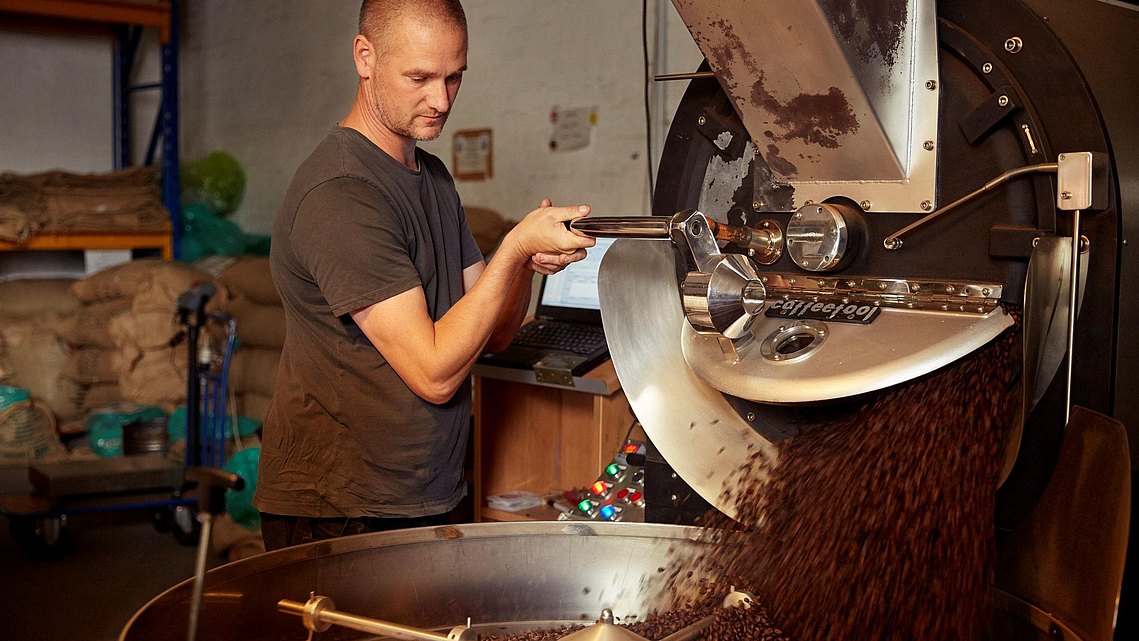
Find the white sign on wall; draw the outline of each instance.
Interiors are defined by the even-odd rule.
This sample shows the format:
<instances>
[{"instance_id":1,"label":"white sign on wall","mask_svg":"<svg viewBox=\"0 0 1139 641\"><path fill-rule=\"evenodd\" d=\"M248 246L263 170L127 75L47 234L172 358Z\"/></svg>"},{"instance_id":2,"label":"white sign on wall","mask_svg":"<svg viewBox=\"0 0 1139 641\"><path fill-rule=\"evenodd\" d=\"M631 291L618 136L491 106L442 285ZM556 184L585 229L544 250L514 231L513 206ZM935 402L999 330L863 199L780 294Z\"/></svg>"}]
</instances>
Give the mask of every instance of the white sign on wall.
<instances>
[{"instance_id":1,"label":"white sign on wall","mask_svg":"<svg viewBox=\"0 0 1139 641\"><path fill-rule=\"evenodd\" d=\"M553 129L550 139L549 147L551 151L569 151L584 148L589 145L592 126L596 123L598 118L596 107L582 107L567 109L561 109L554 107L551 112L551 118Z\"/></svg>"}]
</instances>

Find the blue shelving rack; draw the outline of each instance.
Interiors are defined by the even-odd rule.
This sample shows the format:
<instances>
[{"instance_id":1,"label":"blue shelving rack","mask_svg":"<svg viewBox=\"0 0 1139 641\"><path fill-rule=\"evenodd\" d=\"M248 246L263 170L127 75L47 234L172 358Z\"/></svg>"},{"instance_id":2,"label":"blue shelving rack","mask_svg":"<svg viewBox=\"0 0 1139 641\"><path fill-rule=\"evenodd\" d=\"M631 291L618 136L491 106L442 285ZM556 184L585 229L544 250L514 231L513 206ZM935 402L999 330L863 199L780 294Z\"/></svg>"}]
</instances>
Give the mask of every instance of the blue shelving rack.
<instances>
[{"instance_id":1,"label":"blue shelving rack","mask_svg":"<svg viewBox=\"0 0 1139 641\"><path fill-rule=\"evenodd\" d=\"M173 252L177 258L181 228L180 168L179 157L179 95L178 28L179 0L0 0L0 24L26 25L40 29L89 31L93 28L109 28L113 36L113 112L114 168L119 169L136 165L130 137L135 116L131 107L131 96L137 92L158 90L162 94L143 163L150 166L160 161L162 200L170 215ZM147 83L131 83L145 29L157 29L161 56L160 81ZM161 156L157 153L160 140L162 146Z\"/></svg>"}]
</instances>

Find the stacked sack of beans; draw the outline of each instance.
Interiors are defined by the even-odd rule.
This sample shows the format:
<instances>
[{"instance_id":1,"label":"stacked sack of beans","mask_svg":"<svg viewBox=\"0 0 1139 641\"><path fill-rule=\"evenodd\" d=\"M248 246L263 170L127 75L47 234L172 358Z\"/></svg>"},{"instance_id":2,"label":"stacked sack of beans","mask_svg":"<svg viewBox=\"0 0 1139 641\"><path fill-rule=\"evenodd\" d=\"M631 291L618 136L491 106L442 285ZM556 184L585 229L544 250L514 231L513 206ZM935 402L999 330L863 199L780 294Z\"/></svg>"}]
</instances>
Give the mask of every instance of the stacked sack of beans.
<instances>
[{"instance_id":1,"label":"stacked sack of beans","mask_svg":"<svg viewBox=\"0 0 1139 641\"><path fill-rule=\"evenodd\" d=\"M177 314L177 300L182 293L197 283L211 280L207 274L181 263L157 261L136 261L117 268L110 275L103 272L76 284L77 288L100 276L127 286L121 289L113 285L107 289L129 296L129 308L111 321L108 330L119 357L118 382L122 400L140 404L158 406L170 411L186 401L188 352L185 342L180 340L182 329ZM223 287L217 287L217 291L207 307L207 311L216 311L224 308L229 296Z\"/></svg>"},{"instance_id":2,"label":"stacked sack of beans","mask_svg":"<svg viewBox=\"0 0 1139 641\"><path fill-rule=\"evenodd\" d=\"M7 454L6 458L16 462L53 458L64 454L56 428L57 421L81 415L86 388L65 377L70 355L67 345L60 342L50 328L79 309L79 301L69 292L74 279L48 278L0 281L0 385L8 387L9 411L23 416L10 416L0 427L0 443Z\"/></svg>"},{"instance_id":3,"label":"stacked sack of beans","mask_svg":"<svg viewBox=\"0 0 1139 641\"><path fill-rule=\"evenodd\" d=\"M272 281L268 260L264 257L243 256L239 257L212 257L199 262L197 266L212 274L233 296L225 310L234 317L240 346L235 352L230 371L230 379L235 392L239 412L243 415L263 421L272 395L285 334L284 312L280 298Z\"/></svg>"}]
</instances>

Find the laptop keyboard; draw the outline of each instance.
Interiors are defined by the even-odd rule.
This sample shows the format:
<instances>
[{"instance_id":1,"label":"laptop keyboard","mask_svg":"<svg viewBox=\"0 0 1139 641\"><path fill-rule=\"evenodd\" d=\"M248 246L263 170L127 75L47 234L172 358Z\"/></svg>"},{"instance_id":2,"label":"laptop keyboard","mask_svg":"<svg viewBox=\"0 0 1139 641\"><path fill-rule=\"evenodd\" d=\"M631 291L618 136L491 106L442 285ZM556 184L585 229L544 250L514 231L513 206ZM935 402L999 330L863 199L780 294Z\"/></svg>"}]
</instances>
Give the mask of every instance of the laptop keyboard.
<instances>
[{"instance_id":1,"label":"laptop keyboard","mask_svg":"<svg viewBox=\"0 0 1139 641\"><path fill-rule=\"evenodd\" d=\"M512 343L524 347L553 349L587 355L606 345L603 329L597 326L546 322L533 322L522 327Z\"/></svg>"}]
</instances>

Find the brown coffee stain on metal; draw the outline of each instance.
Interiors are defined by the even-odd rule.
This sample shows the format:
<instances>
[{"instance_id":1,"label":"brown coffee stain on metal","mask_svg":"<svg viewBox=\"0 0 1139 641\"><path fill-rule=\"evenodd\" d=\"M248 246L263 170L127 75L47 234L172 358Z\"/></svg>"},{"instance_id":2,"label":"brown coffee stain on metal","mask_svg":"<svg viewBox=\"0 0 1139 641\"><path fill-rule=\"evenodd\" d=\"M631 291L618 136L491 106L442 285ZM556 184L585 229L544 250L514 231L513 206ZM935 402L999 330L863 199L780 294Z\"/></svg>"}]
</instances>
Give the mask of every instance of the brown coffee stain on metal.
<instances>
[{"instance_id":1,"label":"brown coffee stain on metal","mask_svg":"<svg viewBox=\"0 0 1139 641\"><path fill-rule=\"evenodd\" d=\"M827 148L838 148L840 137L858 131L859 122L844 93L834 86L823 94L803 92L787 101L781 101L766 89L764 74L756 60L746 49L730 23L720 20L710 25L722 32L721 45L712 47L709 56L712 66L719 70L722 85L735 101L747 101L770 114L781 133L768 130L763 134L774 141L797 140ZM779 155L778 146L768 144L768 162L772 170L787 178L799 174L797 166ZM752 83L750 95L744 95L730 70L732 62L739 62L756 80Z\"/></svg>"},{"instance_id":2,"label":"brown coffee stain on metal","mask_svg":"<svg viewBox=\"0 0 1139 641\"><path fill-rule=\"evenodd\" d=\"M908 0L869 0L853 3L848 0L819 0L819 5L830 20L835 29L854 49L863 61L870 62L877 56L890 67L895 63L908 15Z\"/></svg>"},{"instance_id":3,"label":"brown coffee stain on metal","mask_svg":"<svg viewBox=\"0 0 1139 641\"><path fill-rule=\"evenodd\" d=\"M798 167L794 164L779 155L781 150L774 144L768 144L766 150L765 159L772 170L783 176L793 176L798 174Z\"/></svg>"},{"instance_id":4,"label":"brown coffee stain on metal","mask_svg":"<svg viewBox=\"0 0 1139 641\"><path fill-rule=\"evenodd\" d=\"M451 526L441 526L434 528L434 534L437 539L452 540L464 538L462 531L455 527Z\"/></svg>"},{"instance_id":5,"label":"brown coffee stain on metal","mask_svg":"<svg viewBox=\"0 0 1139 641\"><path fill-rule=\"evenodd\" d=\"M783 103L766 89L764 73L759 72L752 86L750 100L753 105L770 113L774 118L774 124L784 129L785 133L776 137L777 141L797 139L826 148L838 148L840 136L853 133L859 129L859 122L845 94L836 87L831 87L826 94L802 93Z\"/></svg>"},{"instance_id":6,"label":"brown coffee stain on metal","mask_svg":"<svg viewBox=\"0 0 1139 641\"><path fill-rule=\"evenodd\" d=\"M711 52L709 56L713 69L717 70L725 89L732 93L731 89L739 86L731 72L731 63L734 62L738 52L741 62L750 74L759 71L756 62L734 30L732 24L724 20L718 20L710 24L711 29L720 31L723 37L718 40L722 43L717 46L712 46L711 43L717 40L708 39Z\"/></svg>"}]
</instances>

